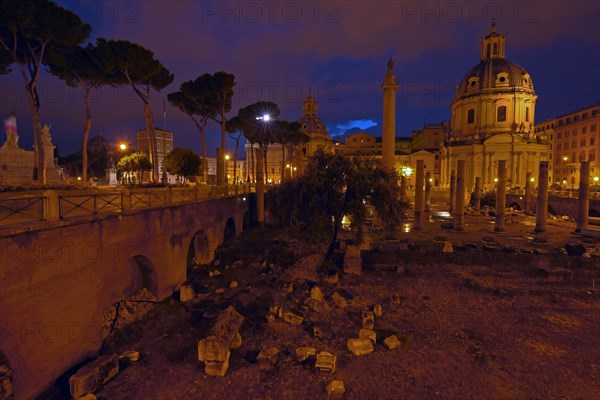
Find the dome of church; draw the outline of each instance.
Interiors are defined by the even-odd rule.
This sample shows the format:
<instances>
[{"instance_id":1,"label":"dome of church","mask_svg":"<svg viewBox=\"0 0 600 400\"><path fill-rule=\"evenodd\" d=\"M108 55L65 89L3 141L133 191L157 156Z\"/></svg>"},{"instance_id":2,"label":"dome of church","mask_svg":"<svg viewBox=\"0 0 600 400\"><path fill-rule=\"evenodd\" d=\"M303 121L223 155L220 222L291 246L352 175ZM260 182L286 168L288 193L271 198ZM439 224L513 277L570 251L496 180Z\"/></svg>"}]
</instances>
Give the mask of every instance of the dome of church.
<instances>
[{"instance_id":1,"label":"dome of church","mask_svg":"<svg viewBox=\"0 0 600 400\"><path fill-rule=\"evenodd\" d=\"M533 83L529 74L524 68L512 62L505 58L505 37L497 33L493 25L492 32L483 39L481 46L481 61L475 66L468 70L460 83L457 87L456 97L465 97L480 93L483 91L509 89L517 88L533 92L534 88Z\"/></svg>"},{"instance_id":2,"label":"dome of church","mask_svg":"<svg viewBox=\"0 0 600 400\"><path fill-rule=\"evenodd\" d=\"M533 90L533 83L527 71L522 67L504 58L492 58L487 60L483 60L465 74L458 88L458 94L462 95L486 89L510 87L521 87Z\"/></svg>"},{"instance_id":3,"label":"dome of church","mask_svg":"<svg viewBox=\"0 0 600 400\"><path fill-rule=\"evenodd\" d=\"M301 130L302 132L310 135L315 134L326 136L329 136L327 129L325 125L322 120L318 117L317 112L317 105L316 101L312 95L312 93L308 93L310 94L304 102L303 107L303 112L302 117L299 118L297 122L301 124Z\"/></svg>"}]
</instances>

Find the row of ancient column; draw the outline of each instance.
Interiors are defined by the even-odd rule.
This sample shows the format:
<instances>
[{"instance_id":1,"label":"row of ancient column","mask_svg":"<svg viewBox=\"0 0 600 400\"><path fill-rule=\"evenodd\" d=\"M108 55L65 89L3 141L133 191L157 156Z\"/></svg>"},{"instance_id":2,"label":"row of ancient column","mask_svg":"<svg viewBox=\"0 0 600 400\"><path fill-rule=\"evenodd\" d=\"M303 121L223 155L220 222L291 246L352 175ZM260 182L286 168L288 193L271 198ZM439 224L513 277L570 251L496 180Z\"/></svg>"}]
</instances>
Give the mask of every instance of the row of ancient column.
<instances>
[{"instance_id":1,"label":"row of ancient column","mask_svg":"<svg viewBox=\"0 0 600 400\"><path fill-rule=\"evenodd\" d=\"M465 160L458 160L456 172L451 169L450 184L449 211L453 216L453 230L458 231L464 231L465 185ZM430 174L424 175L424 160L417 160L415 192L414 224L413 229L418 230L422 229L425 213L429 211L430 201ZM535 233L545 233L547 228L548 189L549 161L541 161L539 165L538 186ZM506 188L507 175L506 160L498 160L498 173L496 185L496 207L494 231L502 233L505 229ZM577 222L576 233L587 227L589 210L589 182L590 164L588 160L581 163ZM526 214L531 214L532 193L531 178L531 172L527 172L524 210ZM474 210L479 212L481 201L482 181L481 177L475 177Z\"/></svg>"}]
</instances>

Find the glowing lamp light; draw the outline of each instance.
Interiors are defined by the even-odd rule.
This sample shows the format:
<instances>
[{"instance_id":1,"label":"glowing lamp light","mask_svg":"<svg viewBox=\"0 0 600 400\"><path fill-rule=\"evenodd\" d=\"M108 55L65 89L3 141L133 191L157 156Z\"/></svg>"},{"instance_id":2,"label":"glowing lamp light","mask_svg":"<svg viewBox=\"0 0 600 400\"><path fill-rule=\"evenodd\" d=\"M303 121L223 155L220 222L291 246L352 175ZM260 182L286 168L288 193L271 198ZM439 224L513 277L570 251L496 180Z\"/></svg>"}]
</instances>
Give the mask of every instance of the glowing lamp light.
<instances>
[{"instance_id":1,"label":"glowing lamp light","mask_svg":"<svg viewBox=\"0 0 600 400\"><path fill-rule=\"evenodd\" d=\"M563 160L566 161L568 160L568 157L567 156L563 156Z\"/></svg>"},{"instance_id":2,"label":"glowing lamp light","mask_svg":"<svg viewBox=\"0 0 600 400\"><path fill-rule=\"evenodd\" d=\"M347 227L351 224L351 222L349 218L345 215L343 215L342 220L342 226Z\"/></svg>"},{"instance_id":3,"label":"glowing lamp light","mask_svg":"<svg viewBox=\"0 0 600 400\"><path fill-rule=\"evenodd\" d=\"M535 180L534 176L533 178L532 176L530 179L530 182L534 182Z\"/></svg>"},{"instance_id":4,"label":"glowing lamp light","mask_svg":"<svg viewBox=\"0 0 600 400\"><path fill-rule=\"evenodd\" d=\"M412 174L413 171L411 167L402 167L401 171L403 176L408 177Z\"/></svg>"},{"instance_id":5,"label":"glowing lamp light","mask_svg":"<svg viewBox=\"0 0 600 400\"><path fill-rule=\"evenodd\" d=\"M79 175L77 178L78 181L81 181L82 179Z\"/></svg>"},{"instance_id":6,"label":"glowing lamp light","mask_svg":"<svg viewBox=\"0 0 600 400\"><path fill-rule=\"evenodd\" d=\"M598 176L597 176L593 178L594 182L596 182L597 183L600 179Z\"/></svg>"},{"instance_id":7,"label":"glowing lamp light","mask_svg":"<svg viewBox=\"0 0 600 400\"><path fill-rule=\"evenodd\" d=\"M494 182L498 182L498 178L494 178Z\"/></svg>"},{"instance_id":8,"label":"glowing lamp light","mask_svg":"<svg viewBox=\"0 0 600 400\"><path fill-rule=\"evenodd\" d=\"M127 144L123 143L122 143L120 144L119 145L119 149L123 151L127 149Z\"/></svg>"}]
</instances>

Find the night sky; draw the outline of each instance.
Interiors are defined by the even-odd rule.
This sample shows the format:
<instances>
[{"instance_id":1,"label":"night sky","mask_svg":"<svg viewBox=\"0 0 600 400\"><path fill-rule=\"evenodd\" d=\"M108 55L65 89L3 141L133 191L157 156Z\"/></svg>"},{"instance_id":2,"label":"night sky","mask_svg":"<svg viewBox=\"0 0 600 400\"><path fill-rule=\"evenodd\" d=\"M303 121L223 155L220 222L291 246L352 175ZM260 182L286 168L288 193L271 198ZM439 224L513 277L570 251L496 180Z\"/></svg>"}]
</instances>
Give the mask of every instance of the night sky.
<instances>
[{"instance_id":1,"label":"night sky","mask_svg":"<svg viewBox=\"0 0 600 400\"><path fill-rule=\"evenodd\" d=\"M227 1L68 1L58 2L80 15L93 29L90 41L99 37L128 40L146 46L176 76L173 84L160 92L152 92L156 128L163 128L163 99L183 82L206 72L227 71L237 76L232 117L242 107L259 100L270 100L280 105L283 119L296 120L300 115L303 100L311 86L319 103L319 113L332 136L360 130L380 136L382 100L380 89L390 55L396 60L394 71L400 86L397 99L397 136L406 136L426 123L436 123L449 118L454 88L468 69L479 62L481 41L495 19L498 32L506 36L506 57L529 71L538 95L536 122L600 102L600 1L484 1L480 2L394 1ZM44 71L40 81L42 123L52 124L52 137L62 156L79 150L84 118L84 106L80 89L71 89ZM98 132L114 143L122 138L134 144L135 130L144 128L143 104L128 88L102 87L93 101L91 137ZM12 74L0 76L0 119L4 118L16 108L21 147L32 149L32 125L21 78L14 67ZM200 153L200 136L190 119L166 103L166 128L175 132L175 147L191 147ZM209 155L213 155L221 131L217 123L210 123L207 130Z\"/></svg>"}]
</instances>

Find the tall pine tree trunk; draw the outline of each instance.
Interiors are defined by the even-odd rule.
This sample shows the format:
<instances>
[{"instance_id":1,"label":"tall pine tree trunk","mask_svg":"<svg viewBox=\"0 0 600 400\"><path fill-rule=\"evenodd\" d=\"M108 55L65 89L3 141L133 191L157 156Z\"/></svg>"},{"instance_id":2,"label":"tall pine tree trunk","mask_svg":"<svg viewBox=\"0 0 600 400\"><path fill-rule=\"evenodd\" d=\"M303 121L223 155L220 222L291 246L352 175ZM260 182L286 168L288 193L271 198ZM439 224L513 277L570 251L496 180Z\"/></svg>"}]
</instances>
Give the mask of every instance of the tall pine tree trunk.
<instances>
[{"instance_id":1,"label":"tall pine tree trunk","mask_svg":"<svg viewBox=\"0 0 600 400\"><path fill-rule=\"evenodd\" d=\"M25 85L32 118L34 134L34 157L35 161L34 164L35 171L33 176L37 182L46 183L46 158L42 143L42 131L41 120L38 107L35 98L35 85L26 84Z\"/></svg>"},{"instance_id":2,"label":"tall pine tree trunk","mask_svg":"<svg viewBox=\"0 0 600 400\"><path fill-rule=\"evenodd\" d=\"M149 150L149 157L152 164L151 178L151 182L155 183L158 176L158 163L157 146L155 129L151 107L150 105L149 90L148 91L148 96L144 104L144 110L146 126L146 131L148 136Z\"/></svg>"},{"instance_id":3,"label":"tall pine tree trunk","mask_svg":"<svg viewBox=\"0 0 600 400\"><path fill-rule=\"evenodd\" d=\"M203 168L202 177L203 183L206 184L208 183L208 171L207 152L207 148L205 130L205 124L200 127L201 140L202 144L202 170Z\"/></svg>"},{"instance_id":4,"label":"tall pine tree trunk","mask_svg":"<svg viewBox=\"0 0 600 400\"><path fill-rule=\"evenodd\" d=\"M226 147L226 128L225 111L223 106L219 113L221 118L220 122L221 126L221 151L218 155L217 166L217 184L219 185L227 183L226 178L226 165L225 161Z\"/></svg>"},{"instance_id":5,"label":"tall pine tree trunk","mask_svg":"<svg viewBox=\"0 0 600 400\"><path fill-rule=\"evenodd\" d=\"M84 87L85 93L86 119L84 128L82 146L82 180L85 186L88 184L87 178L88 162L88 150L87 152L88 139L91 128L91 116L90 97L90 93L91 87L87 86Z\"/></svg>"},{"instance_id":6,"label":"tall pine tree trunk","mask_svg":"<svg viewBox=\"0 0 600 400\"><path fill-rule=\"evenodd\" d=\"M285 146L283 142L283 140L281 145L282 149L282 160L281 173L281 177L280 181L282 182L286 179L285 174L286 170L285 165L286 164L285 159Z\"/></svg>"},{"instance_id":7,"label":"tall pine tree trunk","mask_svg":"<svg viewBox=\"0 0 600 400\"><path fill-rule=\"evenodd\" d=\"M252 142L250 142L251 156L251 180L253 184L256 180L255 169L255 151L254 146Z\"/></svg>"},{"instance_id":8,"label":"tall pine tree trunk","mask_svg":"<svg viewBox=\"0 0 600 400\"><path fill-rule=\"evenodd\" d=\"M268 180L268 170L267 155L268 149L266 144L264 147L263 153L264 163L264 180L266 184Z\"/></svg>"}]
</instances>

